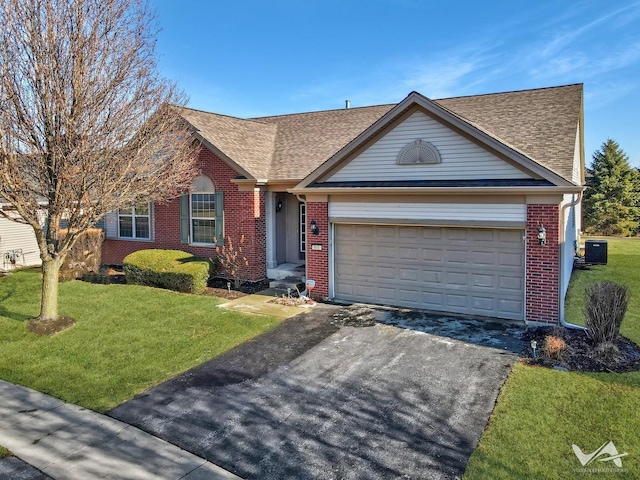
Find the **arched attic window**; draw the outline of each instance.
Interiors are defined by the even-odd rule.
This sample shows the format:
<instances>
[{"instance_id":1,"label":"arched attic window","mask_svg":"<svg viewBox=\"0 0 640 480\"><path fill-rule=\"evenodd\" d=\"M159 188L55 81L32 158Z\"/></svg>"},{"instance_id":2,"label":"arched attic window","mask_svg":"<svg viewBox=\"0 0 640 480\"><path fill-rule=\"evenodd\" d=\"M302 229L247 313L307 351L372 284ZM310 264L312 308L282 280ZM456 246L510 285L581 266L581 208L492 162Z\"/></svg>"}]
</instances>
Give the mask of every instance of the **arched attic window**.
<instances>
[{"instance_id":1,"label":"arched attic window","mask_svg":"<svg viewBox=\"0 0 640 480\"><path fill-rule=\"evenodd\" d=\"M183 195L180 200L181 243L207 245L223 244L223 192L215 190L214 183L207 177L202 175L194 178L188 195Z\"/></svg>"},{"instance_id":2,"label":"arched attic window","mask_svg":"<svg viewBox=\"0 0 640 480\"><path fill-rule=\"evenodd\" d=\"M397 164L402 165L429 164L436 164L441 163L441 158L439 153L435 146L429 142L418 139L406 145L400 152L397 158Z\"/></svg>"}]
</instances>

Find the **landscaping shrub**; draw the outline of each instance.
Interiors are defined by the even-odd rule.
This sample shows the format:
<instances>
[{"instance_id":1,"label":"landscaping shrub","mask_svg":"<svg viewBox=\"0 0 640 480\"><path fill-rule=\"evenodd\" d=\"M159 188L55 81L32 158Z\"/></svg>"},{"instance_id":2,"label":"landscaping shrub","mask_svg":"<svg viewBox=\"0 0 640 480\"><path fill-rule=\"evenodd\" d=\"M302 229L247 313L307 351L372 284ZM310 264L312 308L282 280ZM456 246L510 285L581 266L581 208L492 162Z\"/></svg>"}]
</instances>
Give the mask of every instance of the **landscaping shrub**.
<instances>
[{"instance_id":1,"label":"landscaping shrub","mask_svg":"<svg viewBox=\"0 0 640 480\"><path fill-rule=\"evenodd\" d=\"M231 237L226 237L225 245L216 247L217 261L220 268L224 276L234 281L234 287L237 291L241 287L242 283L246 281L249 263L246 257L243 253L244 235L241 235L237 247L234 246Z\"/></svg>"},{"instance_id":2,"label":"landscaping shrub","mask_svg":"<svg viewBox=\"0 0 640 480\"><path fill-rule=\"evenodd\" d=\"M546 356L553 359L559 359L567 348L566 342L562 338L558 336L553 335L549 335L545 337L544 342L542 346L542 353Z\"/></svg>"},{"instance_id":3,"label":"landscaping shrub","mask_svg":"<svg viewBox=\"0 0 640 480\"><path fill-rule=\"evenodd\" d=\"M626 286L617 284L612 282L601 282L586 287L586 301L584 311L586 319L587 335L595 346L604 342L613 342L619 334L621 324L628 307L629 297L629 291Z\"/></svg>"},{"instance_id":4,"label":"landscaping shrub","mask_svg":"<svg viewBox=\"0 0 640 480\"><path fill-rule=\"evenodd\" d=\"M104 238L104 233L102 229L88 229L83 235L79 237L72 248L67 255L60 269L59 278L63 280L77 279L82 277L89 272L98 272L101 264L101 251ZM64 238L67 233L66 229L59 232L60 238Z\"/></svg>"},{"instance_id":5,"label":"landscaping shrub","mask_svg":"<svg viewBox=\"0 0 640 480\"><path fill-rule=\"evenodd\" d=\"M196 257L183 251L173 250L150 249L137 251L124 258L123 265L127 283L151 286L182 292L200 294L205 290L209 276L211 264L208 260Z\"/></svg>"}]
</instances>

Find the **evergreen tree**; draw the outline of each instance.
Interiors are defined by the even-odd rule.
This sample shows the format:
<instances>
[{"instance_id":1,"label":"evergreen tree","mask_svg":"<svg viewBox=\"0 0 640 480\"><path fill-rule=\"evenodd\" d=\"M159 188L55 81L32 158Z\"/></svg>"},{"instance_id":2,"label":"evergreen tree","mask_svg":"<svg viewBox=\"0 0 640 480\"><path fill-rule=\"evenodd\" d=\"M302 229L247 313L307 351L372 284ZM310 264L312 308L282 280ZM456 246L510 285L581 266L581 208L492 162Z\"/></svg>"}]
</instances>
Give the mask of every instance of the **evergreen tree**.
<instances>
[{"instance_id":1,"label":"evergreen tree","mask_svg":"<svg viewBox=\"0 0 640 480\"><path fill-rule=\"evenodd\" d=\"M615 140L609 139L593 154L591 168L587 168L587 188L585 192L583 204L584 210L583 214L585 229L588 233L629 236L638 233L638 222L640 218L640 175L637 170L630 167L628 157Z\"/></svg>"}]
</instances>

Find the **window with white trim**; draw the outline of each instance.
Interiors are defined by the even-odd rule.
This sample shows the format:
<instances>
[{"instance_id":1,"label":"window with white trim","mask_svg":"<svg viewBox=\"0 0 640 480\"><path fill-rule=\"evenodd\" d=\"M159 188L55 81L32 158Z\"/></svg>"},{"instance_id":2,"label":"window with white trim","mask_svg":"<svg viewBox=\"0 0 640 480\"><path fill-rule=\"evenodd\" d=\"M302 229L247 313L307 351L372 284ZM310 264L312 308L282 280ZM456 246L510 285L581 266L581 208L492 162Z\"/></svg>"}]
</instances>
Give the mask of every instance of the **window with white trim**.
<instances>
[{"instance_id":1,"label":"window with white trim","mask_svg":"<svg viewBox=\"0 0 640 480\"><path fill-rule=\"evenodd\" d=\"M215 243L216 231L215 193L192 193L190 197L191 205L191 237L193 243L204 243L211 244Z\"/></svg>"},{"instance_id":2,"label":"window with white trim","mask_svg":"<svg viewBox=\"0 0 640 480\"><path fill-rule=\"evenodd\" d=\"M212 181L207 176L200 176L193 181L189 197L190 235L191 243L200 244L208 244L212 245L224 239L216 237L222 234L221 229L221 225L222 219L217 218L217 214L220 210L220 205L216 205L216 202L221 201L220 195L215 193L215 188Z\"/></svg>"},{"instance_id":3,"label":"window with white trim","mask_svg":"<svg viewBox=\"0 0 640 480\"><path fill-rule=\"evenodd\" d=\"M306 206L304 202L299 202L299 213L300 233L300 237L299 241L300 247L300 252L305 254L306 250L307 237L306 234Z\"/></svg>"},{"instance_id":4,"label":"window with white trim","mask_svg":"<svg viewBox=\"0 0 640 480\"><path fill-rule=\"evenodd\" d=\"M144 239L149 240L151 237L151 221L150 216L151 208L150 204L141 204L141 205L124 208L118 210L118 238Z\"/></svg>"}]
</instances>

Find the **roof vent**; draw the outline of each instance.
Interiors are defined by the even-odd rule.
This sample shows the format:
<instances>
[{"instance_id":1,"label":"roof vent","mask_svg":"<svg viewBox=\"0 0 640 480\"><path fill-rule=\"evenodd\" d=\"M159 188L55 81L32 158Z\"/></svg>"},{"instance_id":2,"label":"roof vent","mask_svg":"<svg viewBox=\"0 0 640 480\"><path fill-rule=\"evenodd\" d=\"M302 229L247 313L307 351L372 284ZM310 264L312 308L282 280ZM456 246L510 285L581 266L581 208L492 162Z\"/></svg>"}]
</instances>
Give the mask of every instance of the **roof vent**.
<instances>
[{"instance_id":1,"label":"roof vent","mask_svg":"<svg viewBox=\"0 0 640 480\"><path fill-rule=\"evenodd\" d=\"M397 164L401 165L420 164L436 164L441 163L441 158L437 149L429 142L421 140L415 140L404 147L400 152L397 158Z\"/></svg>"},{"instance_id":2,"label":"roof vent","mask_svg":"<svg viewBox=\"0 0 640 480\"><path fill-rule=\"evenodd\" d=\"M345 108L348 109L350 108L350 100L345 100Z\"/></svg>"}]
</instances>

